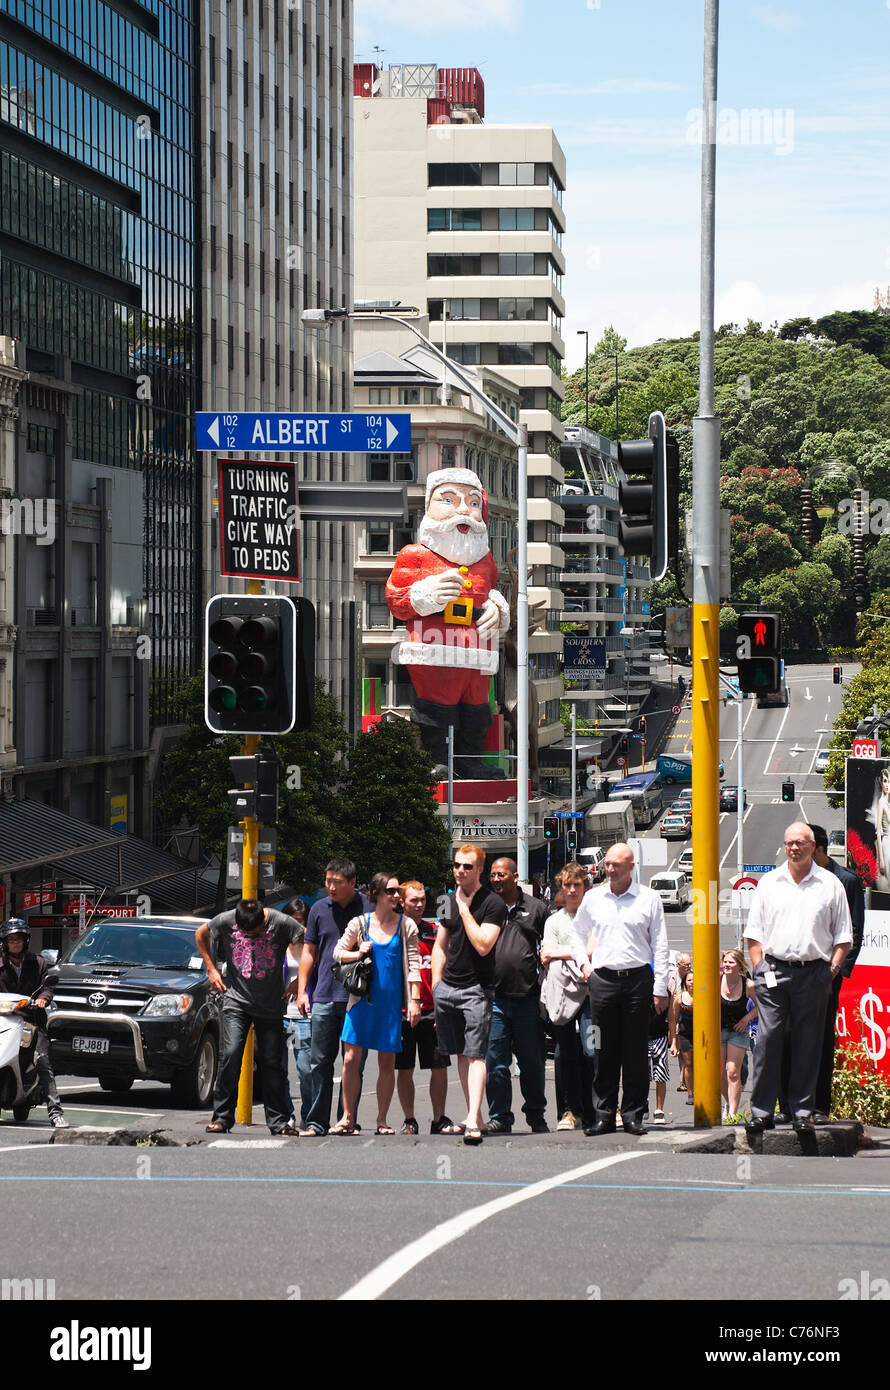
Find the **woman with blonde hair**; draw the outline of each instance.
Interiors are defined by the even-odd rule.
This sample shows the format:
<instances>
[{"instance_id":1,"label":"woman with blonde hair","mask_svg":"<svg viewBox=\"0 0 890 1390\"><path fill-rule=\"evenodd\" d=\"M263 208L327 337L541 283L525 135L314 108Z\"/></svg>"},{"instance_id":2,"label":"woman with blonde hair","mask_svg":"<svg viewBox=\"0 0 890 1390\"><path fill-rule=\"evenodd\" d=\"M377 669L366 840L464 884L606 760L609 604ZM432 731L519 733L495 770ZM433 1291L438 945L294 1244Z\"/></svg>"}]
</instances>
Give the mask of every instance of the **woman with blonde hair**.
<instances>
[{"instance_id":1,"label":"woman with blonde hair","mask_svg":"<svg viewBox=\"0 0 890 1390\"><path fill-rule=\"evenodd\" d=\"M754 983L749 979L744 957L738 949L723 951L721 959L720 1003L721 1007L721 1087L728 1121L734 1121L738 1116L742 1087L741 1073L745 1052L754 1049L749 1025L757 1015L757 1008Z\"/></svg>"},{"instance_id":2,"label":"woman with blonde hair","mask_svg":"<svg viewBox=\"0 0 890 1390\"><path fill-rule=\"evenodd\" d=\"M358 1133L355 1121L360 1081L359 1069L364 1049L378 1051L377 1113L377 1135L391 1135L395 1132L388 1122L388 1112L395 1086L395 1056L401 1051L402 1011L406 1006L408 1023L415 1026L420 1017L420 974L417 924L401 911L400 884L396 874L377 873L371 880L368 893L374 910L351 920L333 951L335 962L347 964L370 954L374 965L370 991L366 997L350 996L342 1032L344 1051L342 1083L344 1109L341 1121L329 1132L334 1135Z\"/></svg>"}]
</instances>

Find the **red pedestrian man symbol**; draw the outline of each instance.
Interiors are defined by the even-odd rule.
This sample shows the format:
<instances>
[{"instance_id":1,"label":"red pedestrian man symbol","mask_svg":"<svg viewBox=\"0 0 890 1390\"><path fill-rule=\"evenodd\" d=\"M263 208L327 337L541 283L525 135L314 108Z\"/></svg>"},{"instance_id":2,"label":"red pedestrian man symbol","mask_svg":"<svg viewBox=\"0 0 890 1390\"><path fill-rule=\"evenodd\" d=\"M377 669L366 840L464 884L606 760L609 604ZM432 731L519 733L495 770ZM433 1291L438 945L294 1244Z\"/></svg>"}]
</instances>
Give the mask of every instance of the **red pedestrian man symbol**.
<instances>
[{"instance_id":1,"label":"red pedestrian man symbol","mask_svg":"<svg viewBox=\"0 0 890 1390\"><path fill-rule=\"evenodd\" d=\"M765 645L766 634L767 630L766 623L761 619L757 621L754 627L755 645Z\"/></svg>"}]
</instances>

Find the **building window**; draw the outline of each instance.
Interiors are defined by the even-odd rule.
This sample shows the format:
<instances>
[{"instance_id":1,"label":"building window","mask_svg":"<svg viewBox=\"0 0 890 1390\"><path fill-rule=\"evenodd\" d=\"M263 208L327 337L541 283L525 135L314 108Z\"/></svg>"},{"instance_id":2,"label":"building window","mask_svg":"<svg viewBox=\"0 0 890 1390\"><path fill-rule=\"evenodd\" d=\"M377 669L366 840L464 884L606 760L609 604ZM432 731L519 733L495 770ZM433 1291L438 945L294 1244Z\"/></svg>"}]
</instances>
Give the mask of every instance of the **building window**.
<instances>
[{"instance_id":1,"label":"building window","mask_svg":"<svg viewBox=\"0 0 890 1390\"><path fill-rule=\"evenodd\" d=\"M534 185L535 179L535 167L533 163L508 163L499 164L499 182L501 186L514 185Z\"/></svg>"},{"instance_id":2,"label":"building window","mask_svg":"<svg viewBox=\"0 0 890 1390\"><path fill-rule=\"evenodd\" d=\"M399 388L399 404L404 405L420 405L420 390L417 388Z\"/></svg>"},{"instance_id":3,"label":"building window","mask_svg":"<svg viewBox=\"0 0 890 1390\"><path fill-rule=\"evenodd\" d=\"M428 230L475 231L481 230L481 211L477 209L428 209Z\"/></svg>"},{"instance_id":4,"label":"building window","mask_svg":"<svg viewBox=\"0 0 890 1390\"><path fill-rule=\"evenodd\" d=\"M392 618L385 597L385 585L378 583L367 585L367 602L366 606L367 618L367 627L373 629L392 629Z\"/></svg>"},{"instance_id":5,"label":"building window","mask_svg":"<svg viewBox=\"0 0 890 1390\"><path fill-rule=\"evenodd\" d=\"M498 212L498 229L502 231L527 230L534 230L534 208L500 208Z\"/></svg>"},{"instance_id":6,"label":"building window","mask_svg":"<svg viewBox=\"0 0 890 1390\"><path fill-rule=\"evenodd\" d=\"M477 186L482 184L482 164L454 162L456 163L429 163L428 168L428 180L429 186Z\"/></svg>"},{"instance_id":7,"label":"building window","mask_svg":"<svg viewBox=\"0 0 890 1390\"><path fill-rule=\"evenodd\" d=\"M366 530L366 554L390 554L390 526L388 522L382 521L373 521L368 523Z\"/></svg>"},{"instance_id":8,"label":"building window","mask_svg":"<svg viewBox=\"0 0 890 1390\"><path fill-rule=\"evenodd\" d=\"M533 275L535 271L534 262L534 253L511 253L509 254L499 254L498 259L498 274L503 275Z\"/></svg>"},{"instance_id":9,"label":"building window","mask_svg":"<svg viewBox=\"0 0 890 1390\"><path fill-rule=\"evenodd\" d=\"M521 365L525 366L534 365L534 343L519 343L515 344L498 344L498 364L503 365Z\"/></svg>"},{"instance_id":10,"label":"building window","mask_svg":"<svg viewBox=\"0 0 890 1390\"><path fill-rule=\"evenodd\" d=\"M369 389L369 404L376 405L387 405L391 403L391 388L385 388L373 387Z\"/></svg>"},{"instance_id":11,"label":"building window","mask_svg":"<svg viewBox=\"0 0 890 1390\"><path fill-rule=\"evenodd\" d=\"M441 322L444 311L443 307L447 302L447 315L449 319L454 321L477 320L481 319L481 301L477 298L454 298L447 301L433 299L428 301L428 313L431 321Z\"/></svg>"},{"instance_id":12,"label":"building window","mask_svg":"<svg viewBox=\"0 0 890 1390\"><path fill-rule=\"evenodd\" d=\"M535 301L531 298L523 297L503 298L498 300L498 320L508 321L521 320L526 321L535 319Z\"/></svg>"},{"instance_id":13,"label":"building window","mask_svg":"<svg viewBox=\"0 0 890 1390\"><path fill-rule=\"evenodd\" d=\"M448 343L446 349L446 355L455 362L467 365L474 365L480 363L480 345L468 343Z\"/></svg>"}]
</instances>

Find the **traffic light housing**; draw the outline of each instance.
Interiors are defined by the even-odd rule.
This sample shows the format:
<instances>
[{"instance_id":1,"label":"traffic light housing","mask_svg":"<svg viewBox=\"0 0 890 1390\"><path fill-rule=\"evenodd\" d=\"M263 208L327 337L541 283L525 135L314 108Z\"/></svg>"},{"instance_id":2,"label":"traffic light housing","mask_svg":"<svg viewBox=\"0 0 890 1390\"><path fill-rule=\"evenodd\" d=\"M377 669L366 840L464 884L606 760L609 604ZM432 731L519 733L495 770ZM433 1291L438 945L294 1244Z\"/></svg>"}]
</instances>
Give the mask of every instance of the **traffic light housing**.
<instances>
[{"instance_id":1,"label":"traffic light housing","mask_svg":"<svg viewBox=\"0 0 890 1390\"><path fill-rule=\"evenodd\" d=\"M558 817L554 816L544 816L543 820L544 840L554 840L558 837L560 826L560 821Z\"/></svg>"},{"instance_id":2,"label":"traffic light housing","mask_svg":"<svg viewBox=\"0 0 890 1390\"><path fill-rule=\"evenodd\" d=\"M568 852L575 853L579 846L579 832L576 827L570 825L566 832L566 847Z\"/></svg>"},{"instance_id":3,"label":"traffic light housing","mask_svg":"<svg viewBox=\"0 0 890 1390\"><path fill-rule=\"evenodd\" d=\"M264 825L275 825L278 814L278 788L279 760L273 748L264 746L258 754L230 756L229 760L235 780L240 784L238 788L229 790L227 794L230 806L240 820L251 816Z\"/></svg>"},{"instance_id":4,"label":"traffic light housing","mask_svg":"<svg viewBox=\"0 0 890 1390\"><path fill-rule=\"evenodd\" d=\"M308 600L282 597L217 595L208 600L205 616L205 722L211 731L222 734L281 734L311 725L314 693L314 610Z\"/></svg>"},{"instance_id":5,"label":"traffic light housing","mask_svg":"<svg viewBox=\"0 0 890 1390\"><path fill-rule=\"evenodd\" d=\"M837 665L833 667L833 684L841 684L842 680L842 668Z\"/></svg>"},{"instance_id":6,"label":"traffic light housing","mask_svg":"<svg viewBox=\"0 0 890 1390\"><path fill-rule=\"evenodd\" d=\"M646 717L641 715L639 718L639 732L642 737L645 737L646 731Z\"/></svg>"},{"instance_id":7,"label":"traffic light housing","mask_svg":"<svg viewBox=\"0 0 890 1390\"><path fill-rule=\"evenodd\" d=\"M782 782L782 801L787 803L788 802L795 802L795 786L793 782Z\"/></svg>"},{"instance_id":8,"label":"traffic light housing","mask_svg":"<svg viewBox=\"0 0 890 1390\"><path fill-rule=\"evenodd\" d=\"M663 414L658 411L649 414L648 439L618 442L620 519L619 524L619 541L625 555L644 555L650 557L650 579L657 581L663 578L667 569L669 550L669 493L667 451L667 433ZM632 480L628 475L642 475L647 481Z\"/></svg>"},{"instance_id":9,"label":"traffic light housing","mask_svg":"<svg viewBox=\"0 0 890 1390\"><path fill-rule=\"evenodd\" d=\"M625 734L620 741L620 751L621 755L626 757L628 753L629 747L628 737Z\"/></svg>"},{"instance_id":10,"label":"traffic light housing","mask_svg":"<svg viewBox=\"0 0 890 1390\"><path fill-rule=\"evenodd\" d=\"M782 624L780 615L773 612L758 611L739 614L736 653L739 688L743 693L758 695L778 692L781 687Z\"/></svg>"}]
</instances>

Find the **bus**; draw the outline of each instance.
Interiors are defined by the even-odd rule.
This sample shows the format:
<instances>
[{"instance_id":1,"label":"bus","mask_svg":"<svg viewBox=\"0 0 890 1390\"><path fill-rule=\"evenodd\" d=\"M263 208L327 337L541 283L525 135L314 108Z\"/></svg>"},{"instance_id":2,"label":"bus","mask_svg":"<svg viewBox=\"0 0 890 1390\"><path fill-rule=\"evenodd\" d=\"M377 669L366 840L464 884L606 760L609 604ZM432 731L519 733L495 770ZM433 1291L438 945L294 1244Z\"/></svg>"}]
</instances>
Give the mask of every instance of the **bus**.
<instances>
[{"instance_id":1,"label":"bus","mask_svg":"<svg viewBox=\"0 0 890 1390\"><path fill-rule=\"evenodd\" d=\"M653 824L663 807L664 789L660 781L658 772L640 772L635 773L612 785L609 792L609 801L623 799L631 802L635 829L643 829Z\"/></svg>"}]
</instances>

